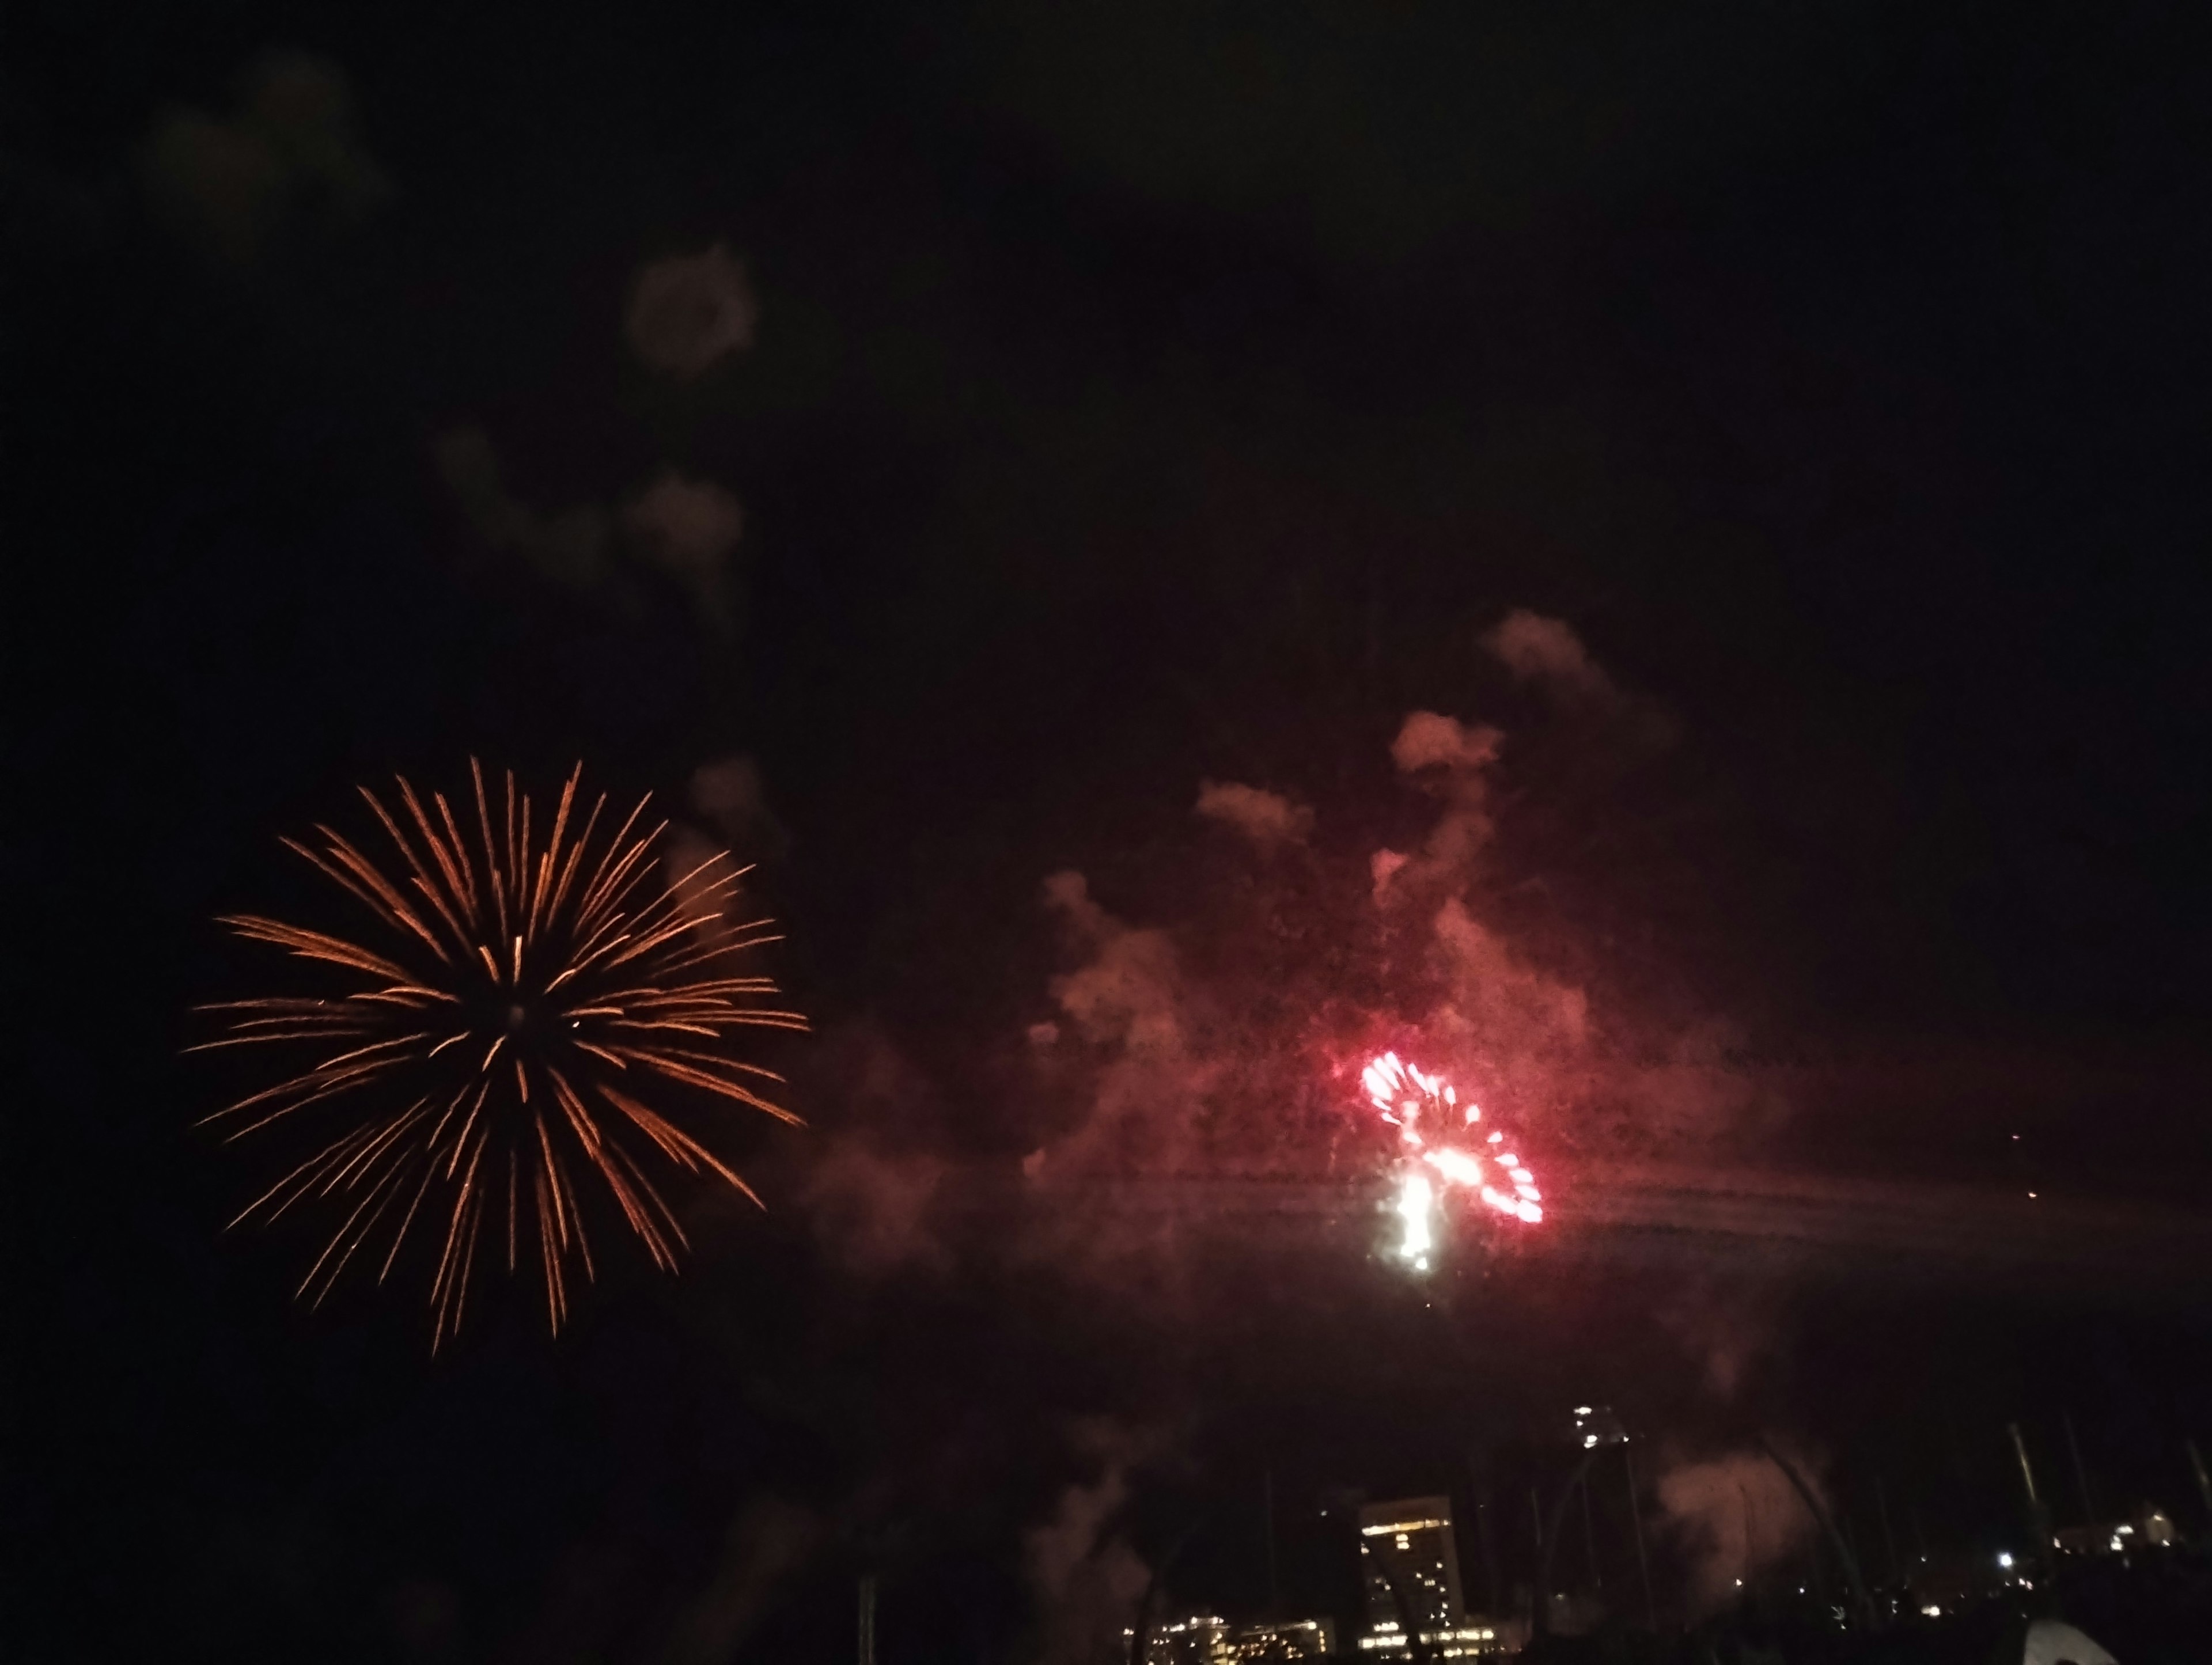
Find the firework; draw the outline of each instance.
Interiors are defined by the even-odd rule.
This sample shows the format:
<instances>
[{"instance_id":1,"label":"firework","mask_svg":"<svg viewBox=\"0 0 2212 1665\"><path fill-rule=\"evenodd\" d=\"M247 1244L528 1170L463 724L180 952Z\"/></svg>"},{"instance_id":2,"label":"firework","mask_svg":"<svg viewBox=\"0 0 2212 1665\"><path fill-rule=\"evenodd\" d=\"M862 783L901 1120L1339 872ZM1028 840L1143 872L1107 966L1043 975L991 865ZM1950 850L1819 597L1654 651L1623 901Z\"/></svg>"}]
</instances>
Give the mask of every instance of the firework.
<instances>
[{"instance_id":1,"label":"firework","mask_svg":"<svg viewBox=\"0 0 2212 1665\"><path fill-rule=\"evenodd\" d=\"M1361 1078L1369 1098L1384 1122L1396 1128L1398 1174L1395 1208L1403 1229L1396 1253L1416 1270L1427 1271L1437 1240L1437 1216L1443 1199L1455 1192L1466 1192L1496 1213L1530 1225L1542 1221L1541 1198L1532 1173L1498 1131L1480 1132L1481 1110L1471 1101L1462 1104L1449 1081L1402 1061L1395 1052L1386 1052L1367 1064Z\"/></svg>"},{"instance_id":2,"label":"firework","mask_svg":"<svg viewBox=\"0 0 2212 1665\"><path fill-rule=\"evenodd\" d=\"M222 916L235 934L347 974L351 990L326 998L281 997L218 1003L229 1033L194 1050L272 1043L311 1050L306 1068L205 1118L234 1140L282 1123L313 1130L315 1150L231 1222L271 1221L308 1200L334 1200L342 1219L297 1291L319 1303L352 1261L378 1257L380 1285L415 1230L441 1241L430 1291L434 1345L459 1328L472 1272L483 1259L502 1253L509 1273L532 1257L542 1268L549 1319L556 1334L567 1316L568 1267L595 1274L586 1213L617 1212L661 1268L672 1271L687 1241L653 1173L711 1174L758 1202L750 1186L694 1131L702 1117L736 1107L797 1122L763 1091L781 1077L724 1051L734 1030L805 1028L802 1016L776 1006L772 980L739 974L738 957L769 940L766 920L733 926L722 915L744 872L719 853L668 884L654 855L665 822L641 830L647 799L603 836L604 793L578 821L579 766L535 838L531 800L507 775L499 814L472 760L474 826L467 832L442 793L423 799L401 777L395 807L361 789L399 860L389 874L341 834L319 825L320 846L282 842L367 908L379 927L374 946L252 915Z\"/></svg>"}]
</instances>

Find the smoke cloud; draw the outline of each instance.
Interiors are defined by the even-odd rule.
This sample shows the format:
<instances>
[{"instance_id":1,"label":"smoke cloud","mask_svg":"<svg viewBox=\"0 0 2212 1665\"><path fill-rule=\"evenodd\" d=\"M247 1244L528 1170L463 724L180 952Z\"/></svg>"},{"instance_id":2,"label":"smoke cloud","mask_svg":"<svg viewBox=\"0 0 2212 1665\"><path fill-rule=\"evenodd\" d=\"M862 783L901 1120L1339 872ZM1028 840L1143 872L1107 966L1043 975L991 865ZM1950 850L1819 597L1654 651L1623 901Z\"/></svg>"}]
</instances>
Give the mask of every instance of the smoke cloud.
<instances>
[{"instance_id":1,"label":"smoke cloud","mask_svg":"<svg viewBox=\"0 0 2212 1665\"><path fill-rule=\"evenodd\" d=\"M728 558L743 535L744 516L737 498L716 483L688 479L673 469L666 469L623 510L623 523L642 561L668 575L685 590L702 620L724 631L732 629L734 607Z\"/></svg>"},{"instance_id":2,"label":"smoke cloud","mask_svg":"<svg viewBox=\"0 0 2212 1665\"><path fill-rule=\"evenodd\" d=\"M848 1271L867 1279L907 1272L940 1273L951 1270L955 1257L951 1243L939 1233L936 1208L951 1164L915 1145L910 1130L927 1122L934 1106L931 1085L878 1024L863 1020L844 1024L825 1038L818 1054L826 1065L803 1083L809 1099L838 1108L842 1129L808 1142L805 1170L795 1181L796 1198L826 1251Z\"/></svg>"},{"instance_id":3,"label":"smoke cloud","mask_svg":"<svg viewBox=\"0 0 2212 1665\"><path fill-rule=\"evenodd\" d=\"M739 1510L728 1529L713 1578L679 1614L661 1656L666 1665L714 1665L731 1658L758 1619L781 1583L808 1558L823 1536L823 1524L813 1514L781 1499L763 1497Z\"/></svg>"},{"instance_id":4,"label":"smoke cloud","mask_svg":"<svg viewBox=\"0 0 2212 1665\"><path fill-rule=\"evenodd\" d=\"M1482 646L1520 681L1533 684L1562 702L1609 705L1620 697L1612 679L1591 658L1577 632L1565 622L1523 609L1513 611L1482 637Z\"/></svg>"},{"instance_id":5,"label":"smoke cloud","mask_svg":"<svg viewBox=\"0 0 2212 1665\"><path fill-rule=\"evenodd\" d=\"M1656 1316L1702 1365L1705 1389L1723 1402L1732 1401L1776 1333L1776 1316L1771 1310L1771 1291L1745 1285L1724 1287L1707 1278L1684 1281L1658 1309Z\"/></svg>"},{"instance_id":6,"label":"smoke cloud","mask_svg":"<svg viewBox=\"0 0 2212 1665\"><path fill-rule=\"evenodd\" d=\"M737 625L736 592L729 558L743 534L743 513L736 498L722 487L665 469L616 516L595 502L548 513L536 509L509 489L493 441L481 428L465 424L441 434L433 446L435 465L474 530L491 549L520 558L539 578L579 594L603 591L623 573L616 556L618 528L635 562L664 575L684 592L701 623L720 635L732 632ZM635 607L640 600L635 590L616 583L612 592Z\"/></svg>"},{"instance_id":7,"label":"smoke cloud","mask_svg":"<svg viewBox=\"0 0 2212 1665\"><path fill-rule=\"evenodd\" d=\"M1467 726L1450 717L1425 710L1407 714L1390 747L1393 763L1401 774L1414 778L1446 805L1417 857L1394 851L1378 852L1370 860L1374 898L1379 904L1403 894L1434 893L1438 889L1457 889L1467 882L1474 859L1489 842L1495 828L1488 809L1489 772L1500 757L1504 737L1500 730L1487 725Z\"/></svg>"},{"instance_id":8,"label":"smoke cloud","mask_svg":"<svg viewBox=\"0 0 2212 1665\"><path fill-rule=\"evenodd\" d=\"M702 254L673 256L645 265L635 282L624 324L625 337L641 360L652 369L684 381L697 378L729 354L751 347L759 310L743 263L730 255L725 245L718 243Z\"/></svg>"},{"instance_id":9,"label":"smoke cloud","mask_svg":"<svg viewBox=\"0 0 2212 1665\"><path fill-rule=\"evenodd\" d=\"M1114 1526L1129 1496L1131 1468L1153 1454L1158 1441L1108 1421L1097 1420L1078 1425L1077 1445L1098 1468L1096 1479L1070 1486L1059 1495L1049 1518L1024 1534L1024 1564L1039 1616L1036 1655L1040 1665L1121 1665L1127 1648L1122 1637L1151 1579L1150 1570Z\"/></svg>"},{"instance_id":10,"label":"smoke cloud","mask_svg":"<svg viewBox=\"0 0 2212 1665\"><path fill-rule=\"evenodd\" d=\"M696 769L689 786L692 808L709 823L743 860L784 854L790 847L790 833L769 805L763 775L755 759L739 754L708 762Z\"/></svg>"},{"instance_id":11,"label":"smoke cloud","mask_svg":"<svg viewBox=\"0 0 2212 1665\"><path fill-rule=\"evenodd\" d=\"M728 935L730 909L735 899L734 889L726 887L718 893L714 887L734 871L734 865L722 847L694 829L679 823L672 825L664 836L660 861L665 882L675 891L681 911L704 937L719 939Z\"/></svg>"},{"instance_id":12,"label":"smoke cloud","mask_svg":"<svg viewBox=\"0 0 2212 1665\"><path fill-rule=\"evenodd\" d=\"M858 1138L845 1137L824 1142L808 1173L799 1200L819 1228L820 1239L853 1272L869 1279L910 1270L942 1273L951 1269L953 1254L932 1230L932 1212L949 1165L923 1154L886 1155Z\"/></svg>"},{"instance_id":13,"label":"smoke cloud","mask_svg":"<svg viewBox=\"0 0 2212 1665\"><path fill-rule=\"evenodd\" d=\"M539 576L562 587L585 592L599 587L609 575L610 520L603 509L591 504L544 515L509 493L490 438L482 428L465 425L441 434L433 449L437 467L474 529L492 549L521 556Z\"/></svg>"},{"instance_id":14,"label":"smoke cloud","mask_svg":"<svg viewBox=\"0 0 2212 1665\"><path fill-rule=\"evenodd\" d=\"M1391 746L1392 761L1401 772L1410 774L1433 768L1469 775L1478 775L1498 759L1504 738L1502 732L1488 725L1466 726L1454 719L1428 711L1415 711L1405 719Z\"/></svg>"},{"instance_id":15,"label":"smoke cloud","mask_svg":"<svg viewBox=\"0 0 2212 1665\"><path fill-rule=\"evenodd\" d=\"M1764 1571L1802 1553L1819 1534L1819 1526L1781 1468L1762 1452L1738 1451L1705 1460L1680 1462L1662 1474L1656 1486L1668 1525L1677 1536L1690 1562L1694 1601L1701 1610L1711 1611L1735 1599L1740 1590ZM1820 1481L1810 1464L1793 1458L1808 1484L1820 1492Z\"/></svg>"},{"instance_id":16,"label":"smoke cloud","mask_svg":"<svg viewBox=\"0 0 2212 1665\"><path fill-rule=\"evenodd\" d=\"M1312 830L1315 817L1310 808L1279 793L1239 783L1202 781L1194 810L1200 817L1224 825L1242 835L1264 853L1285 845L1305 843Z\"/></svg>"},{"instance_id":17,"label":"smoke cloud","mask_svg":"<svg viewBox=\"0 0 2212 1665\"><path fill-rule=\"evenodd\" d=\"M173 108L157 118L140 155L141 173L155 209L181 234L213 258L233 267L251 265L293 226L333 227L359 221L392 195L392 183L358 138L349 84L342 69L327 59L300 52L274 52L261 58L242 77L237 108L221 118L197 109Z\"/></svg>"},{"instance_id":18,"label":"smoke cloud","mask_svg":"<svg viewBox=\"0 0 2212 1665\"><path fill-rule=\"evenodd\" d=\"M1558 711L1601 723L1610 731L1614 746L1644 753L1672 746L1678 737L1675 720L1649 700L1624 690L1593 658L1578 634L1565 621L1516 608L1480 638L1481 646L1521 684L1537 689Z\"/></svg>"},{"instance_id":19,"label":"smoke cloud","mask_svg":"<svg viewBox=\"0 0 2212 1665\"><path fill-rule=\"evenodd\" d=\"M1433 921L1434 941L1447 975L1449 993L1447 1021L1472 1037L1515 1036L1523 1052L1554 1058L1583 1050L1590 1039L1589 999L1583 990L1566 985L1520 961L1501 934L1474 916L1463 899L1455 896L1443 903Z\"/></svg>"},{"instance_id":20,"label":"smoke cloud","mask_svg":"<svg viewBox=\"0 0 2212 1665\"><path fill-rule=\"evenodd\" d=\"M1547 902L1546 875L1515 872L1527 858L1500 834L1501 815L1523 817L1548 832L1575 810L1541 795L1561 780L1605 784L1607 772L1577 772L1583 755L1604 750L1638 712L1565 623L1522 611L1491 633L1495 651L1518 671L1572 694L1588 713L1603 695L1614 702L1604 725L1552 723L1510 747L1498 726L1432 709L1407 713L1388 746L1395 777L1433 807L1410 847L1368 850L1363 885L1346 883L1349 851L1330 848L1322 817L1287 793L1211 780L1200 786L1194 812L1264 850L1310 849L1312 860L1268 867L1250 883L1209 891L1203 907L1167 923L1125 922L1099 906L1081 873L1060 872L1044 882L1045 905L1080 958L1048 984L1053 1009L1030 1018L1024 1053L1039 1084L1073 1090L1085 1102L1072 1127L1046 1133L1035 1169L1214 1175L1308 1172L1337 1150L1349 1114L1324 1085L1348 1048L1404 1044L1531 1136L1531 1148L1589 1158L1702 1144L1773 1119L1778 1101L1739 1066L1745 1039L1733 1025L1695 1009L1678 986L1652 992L1609 973L1607 940Z\"/></svg>"},{"instance_id":21,"label":"smoke cloud","mask_svg":"<svg viewBox=\"0 0 2212 1665\"><path fill-rule=\"evenodd\" d=\"M1091 1111L1077 1132L1054 1147L1054 1156L1081 1162L1099 1158L1151 1167L1176 1165L1187 1146L1179 1133L1194 1122L1196 1103L1212 1072L1194 1054L1186 1012L1190 999L1172 940L1165 930L1132 928L1091 900L1084 874L1067 870L1050 876L1043 884L1043 902L1061 921L1069 939L1088 956L1083 965L1052 979L1051 996L1075 1034L1102 1060ZM1032 1034L1033 1042L1051 1046L1060 1038Z\"/></svg>"}]
</instances>

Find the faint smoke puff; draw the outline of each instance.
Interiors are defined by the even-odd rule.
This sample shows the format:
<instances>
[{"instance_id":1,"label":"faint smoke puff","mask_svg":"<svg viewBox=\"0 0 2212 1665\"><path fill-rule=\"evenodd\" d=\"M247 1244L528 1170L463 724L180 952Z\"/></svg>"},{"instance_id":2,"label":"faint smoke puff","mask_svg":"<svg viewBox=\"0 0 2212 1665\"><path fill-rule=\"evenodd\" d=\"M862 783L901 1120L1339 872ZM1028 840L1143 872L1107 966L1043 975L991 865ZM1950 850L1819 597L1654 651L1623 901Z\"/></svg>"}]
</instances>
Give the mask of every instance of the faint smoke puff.
<instances>
[{"instance_id":1,"label":"faint smoke puff","mask_svg":"<svg viewBox=\"0 0 2212 1665\"><path fill-rule=\"evenodd\" d=\"M1374 852L1370 857L1370 870L1373 899L1379 903L1389 889L1392 881L1413 858L1404 854L1386 848Z\"/></svg>"},{"instance_id":2,"label":"faint smoke puff","mask_svg":"<svg viewBox=\"0 0 2212 1665\"><path fill-rule=\"evenodd\" d=\"M605 555L611 528L608 515L598 504L586 504L548 514L540 513L512 495L506 486L491 440L480 428L467 425L442 433L433 445L435 465L476 531L491 548L520 555L543 579L586 592L598 586L607 575Z\"/></svg>"},{"instance_id":3,"label":"faint smoke puff","mask_svg":"<svg viewBox=\"0 0 2212 1665\"><path fill-rule=\"evenodd\" d=\"M266 253L290 221L339 226L357 221L392 196L392 183L359 140L348 78L337 64L307 52L274 51L260 58L246 72L235 112L221 118L194 108L172 108L157 118L140 154L141 170L155 209L176 228L223 262L244 267Z\"/></svg>"},{"instance_id":4,"label":"faint smoke puff","mask_svg":"<svg viewBox=\"0 0 2212 1665\"><path fill-rule=\"evenodd\" d=\"M1522 684L1540 690L1555 708L1601 717L1611 722L1623 738L1644 750L1659 751L1673 744L1678 738L1675 720L1650 701L1625 692L1592 657L1575 629L1564 620L1516 608L1480 638L1480 645Z\"/></svg>"},{"instance_id":5,"label":"faint smoke puff","mask_svg":"<svg viewBox=\"0 0 2212 1665\"><path fill-rule=\"evenodd\" d=\"M1456 771L1479 772L1498 759L1504 738L1502 732L1489 725L1466 726L1451 718L1430 711L1417 711L1407 714L1391 747L1392 760L1400 772L1411 774L1433 766Z\"/></svg>"},{"instance_id":6,"label":"faint smoke puff","mask_svg":"<svg viewBox=\"0 0 2212 1665\"><path fill-rule=\"evenodd\" d=\"M929 1216L945 1170L944 1163L921 1154L879 1154L858 1139L845 1139L825 1146L805 1183L805 1202L817 1218L826 1245L852 1269L870 1276L910 1269L948 1270L951 1263L951 1253L932 1231Z\"/></svg>"},{"instance_id":7,"label":"faint smoke puff","mask_svg":"<svg viewBox=\"0 0 2212 1665\"><path fill-rule=\"evenodd\" d=\"M641 359L651 368L683 380L696 378L727 353L748 349L752 343L758 309L742 262L731 256L723 244L695 256L674 256L647 264L638 276L625 322L625 336Z\"/></svg>"},{"instance_id":8,"label":"faint smoke puff","mask_svg":"<svg viewBox=\"0 0 2212 1665\"><path fill-rule=\"evenodd\" d=\"M1237 830L1261 850L1306 842L1314 823L1313 810L1281 794L1239 783L1202 781L1194 807L1195 814Z\"/></svg>"},{"instance_id":9,"label":"faint smoke puff","mask_svg":"<svg viewBox=\"0 0 2212 1665\"><path fill-rule=\"evenodd\" d=\"M678 823L668 829L661 857L665 881L678 899L681 912L707 939L718 941L728 936L729 895L715 892L715 883L730 873L736 864L729 860L721 847L691 828Z\"/></svg>"},{"instance_id":10,"label":"faint smoke puff","mask_svg":"<svg viewBox=\"0 0 2212 1665\"><path fill-rule=\"evenodd\" d=\"M691 480L667 468L624 511L623 520L641 558L680 583L707 621L726 626L733 623L727 574L728 557L742 536L744 520L741 506L732 494L712 482Z\"/></svg>"},{"instance_id":11,"label":"faint smoke puff","mask_svg":"<svg viewBox=\"0 0 2212 1665\"><path fill-rule=\"evenodd\" d=\"M1041 885L1042 898L1048 909L1061 915L1073 933L1085 939L1103 935L1112 928L1114 923L1103 909L1089 896L1086 877L1076 870L1064 870L1048 876Z\"/></svg>"},{"instance_id":12,"label":"faint smoke puff","mask_svg":"<svg viewBox=\"0 0 2212 1665\"><path fill-rule=\"evenodd\" d=\"M1800 1554L1819 1529L1784 1474L1771 1459L1756 1451L1738 1451L1705 1461L1678 1462L1662 1474L1656 1486L1668 1523L1689 1558L1694 1606L1702 1612L1713 1610L1735 1600L1738 1583ZM1800 1461L1808 1484L1821 1492L1814 1465Z\"/></svg>"},{"instance_id":13,"label":"faint smoke puff","mask_svg":"<svg viewBox=\"0 0 2212 1665\"><path fill-rule=\"evenodd\" d=\"M702 763L694 772L689 788L692 805L745 860L783 854L788 848L791 836L768 804L763 775L757 762L749 756L735 755Z\"/></svg>"},{"instance_id":14,"label":"faint smoke puff","mask_svg":"<svg viewBox=\"0 0 2212 1665\"><path fill-rule=\"evenodd\" d=\"M743 512L734 495L714 483L688 479L672 469L665 469L629 507L625 516L627 526L645 543L649 558L680 577L696 579L717 574L743 534Z\"/></svg>"},{"instance_id":15,"label":"faint smoke puff","mask_svg":"<svg viewBox=\"0 0 2212 1665\"><path fill-rule=\"evenodd\" d=\"M1520 681L1536 683L1561 697L1594 703L1611 703L1618 696L1608 675L1593 660L1574 629L1565 621L1516 608L1482 637L1482 645Z\"/></svg>"}]
</instances>

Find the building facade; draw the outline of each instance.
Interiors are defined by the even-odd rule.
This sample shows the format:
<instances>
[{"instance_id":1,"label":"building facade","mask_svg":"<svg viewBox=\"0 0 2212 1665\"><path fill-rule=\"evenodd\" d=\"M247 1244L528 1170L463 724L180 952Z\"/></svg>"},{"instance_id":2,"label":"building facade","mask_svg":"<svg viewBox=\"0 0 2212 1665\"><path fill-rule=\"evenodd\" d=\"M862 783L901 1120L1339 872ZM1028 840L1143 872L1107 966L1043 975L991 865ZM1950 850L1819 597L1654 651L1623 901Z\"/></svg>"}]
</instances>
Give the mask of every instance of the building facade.
<instances>
[{"instance_id":1,"label":"building facade","mask_svg":"<svg viewBox=\"0 0 2212 1665\"><path fill-rule=\"evenodd\" d=\"M1238 1628L1229 1644L1229 1657L1239 1665L1267 1665L1271 1662L1322 1658L1335 1653L1334 1622L1325 1618L1250 1625Z\"/></svg>"},{"instance_id":2,"label":"building facade","mask_svg":"<svg viewBox=\"0 0 2212 1665\"><path fill-rule=\"evenodd\" d=\"M1276 1662L1322 1658L1335 1653L1334 1622L1325 1618L1232 1626L1218 1616L1200 1613L1156 1624L1148 1638L1145 1665L1273 1665Z\"/></svg>"},{"instance_id":3,"label":"building facade","mask_svg":"<svg viewBox=\"0 0 2212 1665\"><path fill-rule=\"evenodd\" d=\"M1227 1665L1230 1660L1231 1631L1225 1620L1216 1615L1194 1614L1181 1619L1155 1623L1148 1638L1144 1665Z\"/></svg>"},{"instance_id":4,"label":"building facade","mask_svg":"<svg viewBox=\"0 0 2212 1665\"><path fill-rule=\"evenodd\" d=\"M1464 1604L1449 1498L1436 1496L1370 1504L1361 1508L1358 1519L1360 1562L1369 1629L1359 1643L1362 1652L1384 1658L1410 1655L1408 1631L1417 1634L1423 1650L1446 1660L1498 1650L1501 1644L1495 1626L1487 1620L1468 1619Z\"/></svg>"}]
</instances>

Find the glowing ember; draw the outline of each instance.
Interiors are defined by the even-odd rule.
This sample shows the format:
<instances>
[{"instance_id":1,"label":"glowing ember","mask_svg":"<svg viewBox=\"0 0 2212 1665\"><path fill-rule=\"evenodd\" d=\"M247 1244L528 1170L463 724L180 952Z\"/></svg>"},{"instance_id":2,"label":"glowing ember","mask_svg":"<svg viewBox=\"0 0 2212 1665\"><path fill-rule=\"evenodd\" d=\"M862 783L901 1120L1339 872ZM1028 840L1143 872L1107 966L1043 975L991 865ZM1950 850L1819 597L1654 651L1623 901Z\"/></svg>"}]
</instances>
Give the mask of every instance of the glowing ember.
<instances>
[{"instance_id":1,"label":"glowing ember","mask_svg":"<svg viewBox=\"0 0 2212 1665\"><path fill-rule=\"evenodd\" d=\"M1455 1189L1471 1193L1492 1211L1532 1225L1542 1220L1541 1198L1531 1171L1508 1146L1502 1131L1480 1137L1478 1149L1459 1141L1475 1141L1480 1109L1472 1103L1461 1105L1452 1085L1386 1052L1367 1065L1362 1079L1370 1100L1385 1122L1399 1129L1399 1175L1395 1210L1404 1226L1395 1253L1416 1270L1427 1271L1437 1238L1437 1212L1443 1198Z\"/></svg>"}]
</instances>

